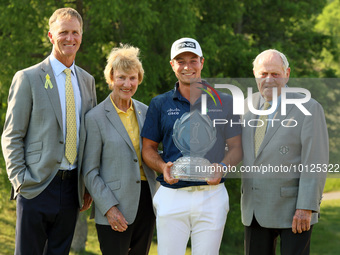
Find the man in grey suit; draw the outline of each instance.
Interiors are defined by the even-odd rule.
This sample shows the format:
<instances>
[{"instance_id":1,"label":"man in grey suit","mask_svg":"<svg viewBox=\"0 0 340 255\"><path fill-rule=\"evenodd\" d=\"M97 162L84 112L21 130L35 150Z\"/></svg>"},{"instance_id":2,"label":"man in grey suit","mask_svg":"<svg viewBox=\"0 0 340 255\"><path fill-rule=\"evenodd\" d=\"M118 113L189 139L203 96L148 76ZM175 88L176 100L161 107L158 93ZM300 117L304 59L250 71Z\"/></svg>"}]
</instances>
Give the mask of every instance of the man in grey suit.
<instances>
[{"instance_id":1,"label":"man in grey suit","mask_svg":"<svg viewBox=\"0 0 340 255\"><path fill-rule=\"evenodd\" d=\"M321 200L326 177L328 158L328 136L324 113L320 104L312 99L302 105L312 115L305 115L295 104L287 104L285 115L280 107L286 103L281 98L289 78L290 70L287 58L281 52L274 50L266 50L257 56L253 64L253 70L259 92L248 96L252 98L254 109L264 110L268 107L275 111L269 115L265 116L267 121L258 119L260 126L254 127L247 124L251 120L256 120L259 116L249 111L245 111L242 138L244 157L243 162L247 172L242 173L242 192L241 199L242 221L245 226L245 254L275 254L277 237L280 236L281 242L281 254L309 254L312 229L313 224L317 223ZM285 98L299 100L305 96L298 93L287 93ZM320 171L310 172L310 170L319 164L323 167ZM259 128L264 125L264 129ZM263 133L261 138L261 129Z\"/></svg>"},{"instance_id":2,"label":"man in grey suit","mask_svg":"<svg viewBox=\"0 0 340 255\"><path fill-rule=\"evenodd\" d=\"M17 199L16 245L14 254L68 254L69 252L79 209L87 209L91 203L91 197L84 192L85 188L80 176L85 131L83 122L85 113L96 105L96 98L94 77L73 63L82 40L82 19L78 12L71 8L63 8L55 11L49 21L49 29L48 36L53 46L51 55L39 64L17 72L14 77L9 93L7 114L2 137L2 147L7 169L8 177L12 184L12 197Z\"/></svg>"}]
</instances>

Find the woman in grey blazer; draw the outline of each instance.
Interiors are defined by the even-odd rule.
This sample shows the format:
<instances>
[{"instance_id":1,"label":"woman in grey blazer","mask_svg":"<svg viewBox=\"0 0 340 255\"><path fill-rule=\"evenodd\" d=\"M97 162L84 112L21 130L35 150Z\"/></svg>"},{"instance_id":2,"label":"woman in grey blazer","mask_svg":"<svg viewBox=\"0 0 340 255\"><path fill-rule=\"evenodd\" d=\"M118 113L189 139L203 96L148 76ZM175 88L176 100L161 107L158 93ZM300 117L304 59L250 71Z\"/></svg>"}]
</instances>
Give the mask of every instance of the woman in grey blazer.
<instances>
[{"instance_id":1,"label":"woman in grey blazer","mask_svg":"<svg viewBox=\"0 0 340 255\"><path fill-rule=\"evenodd\" d=\"M112 50L108 57L107 64L104 72L107 83L112 91L106 99L86 115L85 120L86 133L87 137L84 151L83 174L86 186L94 201L94 209L97 232L102 254L148 254L154 230L155 218L152 203L152 198L157 188L156 176L155 172L146 166L141 160L142 141L140 134L144 122L147 109L146 105L132 98L143 79L144 71L139 58L139 49L128 45L122 45Z\"/></svg>"}]
</instances>

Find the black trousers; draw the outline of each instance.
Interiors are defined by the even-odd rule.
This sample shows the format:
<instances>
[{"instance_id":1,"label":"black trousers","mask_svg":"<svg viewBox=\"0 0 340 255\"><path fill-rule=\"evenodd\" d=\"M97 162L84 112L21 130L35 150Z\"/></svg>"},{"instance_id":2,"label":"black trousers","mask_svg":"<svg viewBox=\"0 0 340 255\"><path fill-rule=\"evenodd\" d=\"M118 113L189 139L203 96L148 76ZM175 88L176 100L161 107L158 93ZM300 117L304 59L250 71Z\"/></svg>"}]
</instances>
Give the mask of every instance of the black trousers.
<instances>
[{"instance_id":1,"label":"black trousers","mask_svg":"<svg viewBox=\"0 0 340 255\"><path fill-rule=\"evenodd\" d=\"M265 228L261 227L257 221L254 216L252 223L249 227L245 225L245 255L276 255L276 245L278 236L280 236L281 241L280 246L281 255L309 255L310 251L310 242L312 230L312 225L309 231L305 231L300 234L299 233L295 234L293 233L291 228L285 229L279 229Z\"/></svg>"},{"instance_id":2,"label":"black trousers","mask_svg":"<svg viewBox=\"0 0 340 255\"><path fill-rule=\"evenodd\" d=\"M42 254L53 255L65 255L69 254L79 210L77 190L77 170L75 169L64 178L58 174L44 191L36 197L32 199L27 199L19 194L17 200L16 242L15 255L38 255Z\"/></svg>"},{"instance_id":3,"label":"black trousers","mask_svg":"<svg viewBox=\"0 0 340 255\"><path fill-rule=\"evenodd\" d=\"M125 232L117 232L113 230L110 225L102 225L96 224L97 232L101 251L103 255L124 255L128 254L132 255L147 255L149 251L155 226L155 217L152 204L152 199L147 181L142 181L140 198L138 210L135 221L131 225L130 224Z\"/></svg>"}]
</instances>

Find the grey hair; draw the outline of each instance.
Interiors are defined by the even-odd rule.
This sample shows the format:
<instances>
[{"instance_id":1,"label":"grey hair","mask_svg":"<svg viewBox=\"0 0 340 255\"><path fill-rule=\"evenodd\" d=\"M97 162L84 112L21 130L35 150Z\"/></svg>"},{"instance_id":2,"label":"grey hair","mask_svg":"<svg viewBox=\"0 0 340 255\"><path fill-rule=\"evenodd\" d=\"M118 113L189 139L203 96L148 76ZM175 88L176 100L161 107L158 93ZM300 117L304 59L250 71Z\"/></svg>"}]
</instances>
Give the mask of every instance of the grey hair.
<instances>
[{"instance_id":1,"label":"grey hair","mask_svg":"<svg viewBox=\"0 0 340 255\"><path fill-rule=\"evenodd\" d=\"M49 20L49 27L50 31L52 30L54 25L58 18L61 19L67 18L68 19L75 17L79 22L81 30L81 34L83 31L83 21L81 16L75 9L71 8L59 8L61 9L57 9L52 15Z\"/></svg>"},{"instance_id":2,"label":"grey hair","mask_svg":"<svg viewBox=\"0 0 340 255\"><path fill-rule=\"evenodd\" d=\"M281 52L275 49L269 49L267 50L266 50L257 55L258 56L254 59L253 64L253 70L255 69L255 65L256 65L260 57L267 53L272 52L270 53L275 53L279 55L282 61L283 67L284 70L286 71L289 67L289 63L285 55Z\"/></svg>"}]
</instances>

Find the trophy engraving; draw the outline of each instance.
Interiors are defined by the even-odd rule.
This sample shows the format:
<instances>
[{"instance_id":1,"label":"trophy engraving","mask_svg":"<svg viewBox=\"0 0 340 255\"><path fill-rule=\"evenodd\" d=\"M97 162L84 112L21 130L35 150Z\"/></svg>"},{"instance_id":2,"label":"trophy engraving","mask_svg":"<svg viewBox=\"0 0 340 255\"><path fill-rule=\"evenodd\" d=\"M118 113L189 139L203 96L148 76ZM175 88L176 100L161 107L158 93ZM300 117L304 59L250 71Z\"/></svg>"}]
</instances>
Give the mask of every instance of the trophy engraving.
<instances>
[{"instance_id":1,"label":"trophy engraving","mask_svg":"<svg viewBox=\"0 0 340 255\"><path fill-rule=\"evenodd\" d=\"M214 178L214 173L207 171L200 171L203 169L208 169L211 165L208 159L205 159L204 156L214 145L216 141L216 130L211 121L207 115L202 115L197 109L195 111L184 113L181 118L176 120L173 129L173 140L176 146L181 152L183 156L176 160L171 168L171 176L174 178L189 181L205 181L210 178Z\"/></svg>"},{"instance_id":2,"label":"trophy engraving","mask_svg":"<svg viewBox=\"0 0 340 255\"><path fill-rule=\"evenodd\" d=\"M199 140L197 139L198 133L198 128L200 125L200 123L196 122L194 123L193 124L193 132L192 132L193 134L190 141L191 144L195 144L193 143L199 144Z\"/></svg>"}]
</instances>

